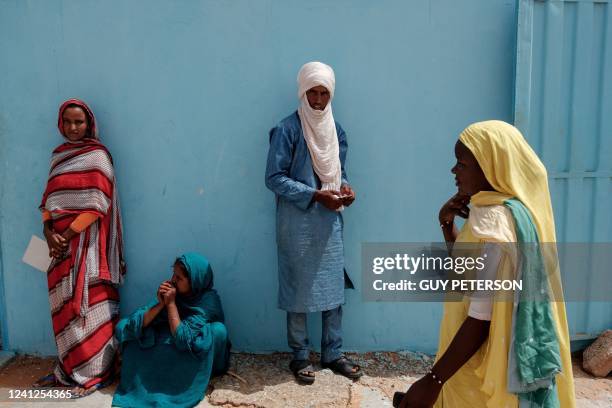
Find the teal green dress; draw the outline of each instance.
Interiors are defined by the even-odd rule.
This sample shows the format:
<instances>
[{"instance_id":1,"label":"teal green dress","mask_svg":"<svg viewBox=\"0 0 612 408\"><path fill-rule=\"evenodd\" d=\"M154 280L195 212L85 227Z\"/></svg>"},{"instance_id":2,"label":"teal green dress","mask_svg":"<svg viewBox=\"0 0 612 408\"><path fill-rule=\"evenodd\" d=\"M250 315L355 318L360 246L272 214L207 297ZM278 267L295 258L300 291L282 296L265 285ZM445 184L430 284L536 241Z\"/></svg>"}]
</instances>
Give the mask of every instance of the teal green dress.
<instances>
[{"instance_id":1,"label":"teal green dress","mask_svg":"<svg viewBox=\"0 0 612 408\"><path fill-rule=\"evenodd\" d=\"M226 373L229 362L229 344L220 298L213 288L213 275L209 263L203 256L193 253L188 253L179 258L185 266L190 278L193 294L190 298L178 297L176 301L181 320L174 337L171 333L165 309L143 331L143 321L145 313L156 304L156 300L123 319L117 325L115 335L122 348L121 378L111 405L119 407L193 407L203 399L211 376Z\"/></svg>"}]
</instances>

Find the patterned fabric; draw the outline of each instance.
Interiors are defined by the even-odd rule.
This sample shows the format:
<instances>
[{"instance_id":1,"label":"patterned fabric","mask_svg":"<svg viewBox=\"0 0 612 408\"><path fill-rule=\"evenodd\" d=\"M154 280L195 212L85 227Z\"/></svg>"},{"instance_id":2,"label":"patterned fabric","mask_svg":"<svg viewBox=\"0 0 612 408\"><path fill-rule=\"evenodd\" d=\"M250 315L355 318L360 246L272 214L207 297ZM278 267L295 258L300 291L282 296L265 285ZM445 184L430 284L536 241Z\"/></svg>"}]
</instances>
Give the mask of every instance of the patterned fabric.
<instances>
[{"instance_id":1,"label":"patterned fabric","mask_svg":"<svg viewBox=\"0 0 612 408\"><path fill-rule=\"evenodd\" d=\"M70 307L62 307L52 314L53 327L58 351L58 359L54 373L57 379L64 384L69 385L76 384L88 388L109 378L112 373L112 368L118 345L113 335L115 326L118 320L119 310L119 297L117 289L107 283L98 282L89 287L90 301L90 307L86 317L76 316Z\"/></svg>"},{"instance_id":2,"label":"patterned fabric","mask_svg":"<svg viewBox=\"0 0 612 408\"><path fill-rule=\"evenodd\" d=\"M110 154L101 143L92 139L77 144L64 144L55 149L51 162L50 175L40 208L50 211L55 231L62 233L79 214L86 212L96 215L100 218L70 242L67 258L54 260L49 269L50 299L56 299L61 304L70 301L75 312L85 318L88 308L88 288L90 280L95 278L115 284L122 284L125 270L122 253L122 237L119 204ZM52 309L57 305L52 302Z\"/></svg>"},{"instance_id":3,"label":"patterned fabric","mask_svg":"<svg viewBox=\"0 0 612 408\"><path fill-rule=\"evenodd\" d=\"M125 271L122 244L122 223L111 155L103 144L91 137L87 137L78 142L65 143L56 148L53 152L49 177L40 208L50 214L54 231L62 234L79 215L87 213L95 215L98 219L81 232L73 237L63 258L53 260L47 273L50 307L59 360L55 372L56 377L63 383L69 385L78 384L87 388L108 378L117 347L113 334L119 313L119 297L116 286L123 282ZM83 102L71 99L62 105L58 124L62 130L62 111L69 105L81 105L89 116L89 135L97 135L93 114Z\"/></svg>"}]
</instances>

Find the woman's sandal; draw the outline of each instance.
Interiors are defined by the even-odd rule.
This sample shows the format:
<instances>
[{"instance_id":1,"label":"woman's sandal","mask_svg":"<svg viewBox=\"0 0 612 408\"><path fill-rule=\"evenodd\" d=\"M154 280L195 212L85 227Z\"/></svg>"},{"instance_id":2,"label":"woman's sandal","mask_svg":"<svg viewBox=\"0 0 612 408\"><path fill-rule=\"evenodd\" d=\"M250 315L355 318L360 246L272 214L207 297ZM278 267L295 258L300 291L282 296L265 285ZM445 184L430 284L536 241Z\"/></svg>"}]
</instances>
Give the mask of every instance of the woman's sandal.
<instances>
[{"instance_id":1,"label":"woman's sandal","mask_svg":"<svg viewBox=\"0 0 612 408\"><path fill-rule=\"evenodd\" d=\"M323 368L330 368L334 373L342 375L350 379L356 379L360 378L363 374L360 366L354 363L344 356L343 356L333 361L328 363L323 363L321 364ZM352 371L356 367L358 371Z\"/></svg>"},{"instance_id":2,"label":"woman's sandal","mask_svg":"<svg viewBox=\"0 0 612 408\"><path fill-rule=\"evenodd\" d=\"M106 380L92 386L86 389L84 393L80 394L72 393L70 398L73 399L77 399L82 398L88 396L92 394L96 391L104 388L112 384L114 380L115 379L111 376L110 378ZM75 387L78 388L84 388L82 387Z\"/></svg>"},{"instance_id":3,"label":"woman's sandal","mask_svg":"<svg viewBox=\"0 0 612 408\"><path fill-rule=\"evenodd\" d=\"M315 380L314 368L308 360L292 360L290 364L290 369L293 373L297 381L306 384L313 384ZM312 375L307 374L312 372Z\"/></svg>"},{"instance_id":4,"label":"woman's sandal","mask_svg":"<svg viewBox=\"0 0 612 408\"><path fill-rule=\"evenodd\" d=\"M32 388L45 388L54 387L58 386L59 383L54 373L51 373L47 375L40 378L33 384L32 383Z\"/></svg>"}]
</instances>

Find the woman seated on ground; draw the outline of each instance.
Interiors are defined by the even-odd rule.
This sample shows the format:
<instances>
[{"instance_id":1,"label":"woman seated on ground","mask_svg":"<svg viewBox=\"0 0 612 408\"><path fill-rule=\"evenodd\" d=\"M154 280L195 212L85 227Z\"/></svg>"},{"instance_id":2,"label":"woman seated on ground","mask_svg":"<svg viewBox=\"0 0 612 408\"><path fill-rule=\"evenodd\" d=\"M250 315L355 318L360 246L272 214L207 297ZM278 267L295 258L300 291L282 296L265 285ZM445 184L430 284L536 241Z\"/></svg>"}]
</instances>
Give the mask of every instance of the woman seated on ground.
<instances>
[{"instance_id":1,"label":"woman seated on ground","mask_svg":"<svg viewBox=\"0 0 612 408\"><path fill-rule=\"evenodd\" d=\"M464 296L462 302L445 302L436 362L430 372L412 385L401 402L400 407L471 407L575 407L575 402L567 323L556 254L554 221L545 167L517 129L511 125L500 121L474 123L462 132L455 146L456 165L452 168L459 191L440 209L439 220L446 242L456 250L458 243L476 243L490 255L485 267L487 276L496 279L522 279L522 291L505 297L483 298ZM453 223L456 215L468 218L460 232Z\"/></svg>"},{"instance_id":2,"label":"woman seated on ground","mask_svg":"<svg viewBox=\"0 0 612 408\"><path fill-rule=\"evenodd\" d=\"M189 407L197 405L204 397L211 375L226 373L229 361L229 341L224 323L224 316L219 296L213 288L213 272L206 258L196 253L187 253L176 259L171 280L162 282L158 289L156 299L117 324L115 335L122 349L122 362L120 383L114 396L112 405L122 407L168 407L172 406Z\"/></svg>"}]
</instances>

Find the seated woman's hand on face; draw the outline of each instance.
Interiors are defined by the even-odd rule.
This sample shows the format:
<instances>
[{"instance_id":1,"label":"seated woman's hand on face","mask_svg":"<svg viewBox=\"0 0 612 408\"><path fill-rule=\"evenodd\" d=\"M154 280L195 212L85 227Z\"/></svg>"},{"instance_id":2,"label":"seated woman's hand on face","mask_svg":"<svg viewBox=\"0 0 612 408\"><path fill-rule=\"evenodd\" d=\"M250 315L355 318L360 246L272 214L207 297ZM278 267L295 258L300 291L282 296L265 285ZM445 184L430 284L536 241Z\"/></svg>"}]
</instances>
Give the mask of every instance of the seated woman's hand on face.
<instances>
[{"instance_id":1,"label":"seated woman's hand on face","mask_svg":"<svg viewBox=\"0 0 612 408\"><path fill-rule=\"evenodd\" d=\"M143 327L148 327L158 314L167 307L166 299L164 295L168 288L167 281L163 281L160 285L157 290L156 294L157 304L152 307L146 312L144 316Z\"/></svg>"},{"instance_id":2,"label":"seated woman's hand on face","mask_svg":"<svg viewBox=\"0 0 612 408\"><path fill-rule=\"evenodd\" d=\"M176 289L170 281L165 281L160 285L159 290L164 305L167 306L174 303L176 298Z\"/></svg>"},{"instance_id":3,"label":"seated woman's hand on face","mask_svg":"<svg viewBox=\"0 0 612 408\"><path fill-rule=\"evenodd\" d=\"M156 295L157 300L159 305L165 306L164 301L162 294L162 290L164 286L165 281L161 283L157 290Z\"/></svg>"}]
</instances>

